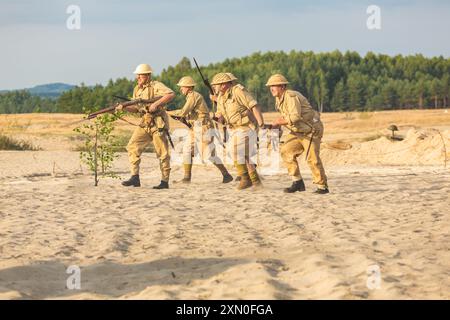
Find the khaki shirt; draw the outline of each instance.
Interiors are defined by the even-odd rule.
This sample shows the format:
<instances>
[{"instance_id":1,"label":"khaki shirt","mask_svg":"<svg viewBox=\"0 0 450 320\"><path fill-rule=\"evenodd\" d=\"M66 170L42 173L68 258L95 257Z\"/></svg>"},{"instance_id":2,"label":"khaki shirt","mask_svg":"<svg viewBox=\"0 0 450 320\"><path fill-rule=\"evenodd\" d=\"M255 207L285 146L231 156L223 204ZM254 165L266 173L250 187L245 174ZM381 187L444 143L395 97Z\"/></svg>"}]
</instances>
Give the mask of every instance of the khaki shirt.
<instances>
[{"instance_id":1,"label":"khaki shirt","mask_svg":"<svg viewBox=\"0 0 450 320\"><path fill-rule=\"evenodd\" d=\"M151 99L159 96L161 97L168 94L173 93L173 91L162 83L158 81L152 80L143 86L142 88L136 85L133 91L133 99ZM164 127L169 128L169 123L168 116L166 112L163 108L158 108L159 110L154 113L144 115L142 122L143 124L151 126L155 126L160 129ZM142 108L147 107L143 105L136 106L141 109Z\"/></svg>"},{"instance_id":2,"label":"khaki shirt","mask_svg":"<svg viewBox=\"0 0 450 320\"><path fill-rule=\"evenodd\" d=\"M154 97L161 96L161 97L168 94L173 93L173 91L162 83L158 81L153 80L143 86L142 88L137 85L135 87L133 91L133 99L151 99Z\"/></svg>"},{"instance_id":3,"label":"khaki shirt","mask_svg":"<svg viewBox=\"0 0 450 320\"><path fill-rule=\"evenodd\" d=\"M195 91L190 91L186 96L186 101L182 109L171 112L175 116L185 117L188 122L192 123L198 120L202 121L202 124L207 124L210 122L209 111L208 107L202 95Z\"/></svg>"},{"instance_id":4,"label":"khaki shirt","mask_svg":"<svg viewBox=\"0 0 450 320\"><path fill-rule=\"evenodd\" d=\"M281 98L276 98L275 105L277 109L288 123L286 126L292 131L302 133L307 133L311 132L311 127L315 125L315 123L319 122L319 115L311 106L308 100L300 93L296 91L290 90L286 90Z\"/></svg>"},{"instance_id":5,"label":"khaki shirt","mask_svg":"<svg viewBox=\"0 0 450 320\"><path fill-rule=\"evenodd\" d=\"M228 90L223 94L219 94L217 101L217 110L218 114L223 116L226 122L231 128L242 127L242 126L247 127L251 125L251 122L248 116L248 112L257 105L257 101L253 97L242 85L236 84Z\"/></svg>"}]
</instances>

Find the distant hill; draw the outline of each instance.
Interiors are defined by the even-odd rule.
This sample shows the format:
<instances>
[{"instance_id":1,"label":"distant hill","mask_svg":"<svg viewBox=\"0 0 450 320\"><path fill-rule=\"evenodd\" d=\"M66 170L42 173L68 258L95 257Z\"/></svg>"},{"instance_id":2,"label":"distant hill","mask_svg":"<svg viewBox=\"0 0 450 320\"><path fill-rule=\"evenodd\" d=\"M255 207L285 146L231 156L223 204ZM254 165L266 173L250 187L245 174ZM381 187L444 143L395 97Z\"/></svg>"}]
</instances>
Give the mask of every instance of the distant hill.
<instances>
[{"instance_id":1,"label":"distant hill","mask_svg":"<svg viewBox=\"0 0 450 320\"><path fill-rule=\"evenodd\" d=\"M62 93L70 90L76 86L68 84L62 83L52 83L50 84L38 85L34 87L30 88L22 89L28 92L32 95L47 98L58 98ZM4 93L14 91L19 91L17 90L0 90L0 93Z\"/></svg>"},{"instance_id":2,"label":"distant hill","mask_svg":"<svg viewBox=\"0 0 450 320\"><path fill-rule=\"evenodd\" d=\"M50 83L52 84L39 85L32 88L26 89L30 94L35 95L42 97L55 98L59 97L63 92L70 90L76 86L62 83Z\"/></svg>"}]
</instances>

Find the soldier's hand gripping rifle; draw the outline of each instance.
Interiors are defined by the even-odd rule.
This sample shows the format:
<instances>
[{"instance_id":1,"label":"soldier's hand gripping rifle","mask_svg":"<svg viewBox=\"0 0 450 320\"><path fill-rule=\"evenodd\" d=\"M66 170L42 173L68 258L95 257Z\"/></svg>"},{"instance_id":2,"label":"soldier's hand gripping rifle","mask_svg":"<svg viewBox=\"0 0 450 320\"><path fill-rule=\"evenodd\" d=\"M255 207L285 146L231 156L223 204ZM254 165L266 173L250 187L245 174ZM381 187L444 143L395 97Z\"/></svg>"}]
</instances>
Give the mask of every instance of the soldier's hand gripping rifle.
<instances>
[{"instance_id":1,"label":"soldier's hand gripping rifle","mask_svg":"<svg viewBox=\"0 0 450 320\"><path fill-rule=\"evenodd\" d=\"M137 105L140 104L150 104L155 102L161 98L161 97L158 96L151 99L142 99L130 100L127 98L122 98L128 100L125 102L121 103L121 104L124 108ZM114 113L116 109L117 106L119 106L119 103L117 103L111 106L97 111L92 113L87 116L87 119L91 119L95 118L99 115L107 113Z\"/></svg>"},{"instance_id":2,"label":"soldier's hand gripping rifle","mask_svg":"<svg viewBox=\"0 0 450 320\"><path fill-rule=\"evenodd\" d=\"M187 120L183 117L172 115L168 113L170 117L177 121L179 121L181 122L189 128L193 127L187 122ZM114 97L120 99L124 101L131 101L130 99L122 96L116 95L111 95Z\"/></svg>"},{"instance_id":3,"label":"soldier's hand gripping rifle","mask_svg":"<svg viewBox=\"0 0 450 320\"><path fill-rule=\"evenodd\" d=\"M199 73L205 85L209 90L210 94L214 96L215 94L215 93L210 83L207 78L204 77L198 64L195 58L193 58L194 62ZM225 125L223 127L223 143L226 143L227 129ZM217 110L217 103L216 101L212 101L213 103L213 112L215 113ZM216 127L216 122L215 125Z\"/></svg>"},{"instance_id":4,"label":"soldier's hand gripping rifle","mask_svg":"<svg viewBox=\"0 0 450 320\"><path fill-rule=\"evenodd\" d=\"M113 97L118 98L125 101L126 102L121 103L121 104L124 108L138 104L148 104L153 103L162 98L161 96L158 96L151 99L141 99L131 100L128 98L116 95L113 95ZM113 112L115 111L115 106L116 108L119 104L114 105L114 106L100 110L95 113L89 115L87 119L91 119L89 116L94 115L92 118L102 113ZM166 128L162 130L166 135L173 150L175 148L169 132Z\"/></svg>"}]
</instances>

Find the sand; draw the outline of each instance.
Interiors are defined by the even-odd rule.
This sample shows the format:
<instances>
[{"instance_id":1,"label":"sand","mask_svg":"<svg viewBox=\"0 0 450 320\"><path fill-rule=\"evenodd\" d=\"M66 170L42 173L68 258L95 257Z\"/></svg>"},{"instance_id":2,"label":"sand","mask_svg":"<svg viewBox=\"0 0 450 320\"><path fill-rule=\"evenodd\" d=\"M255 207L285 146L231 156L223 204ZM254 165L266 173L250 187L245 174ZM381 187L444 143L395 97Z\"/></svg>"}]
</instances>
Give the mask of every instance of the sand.
<instances>
[{"instance_id":1,"label":"sand","mask_svg":"<svg viewBox=\"0 0 450 320\"><path fill-rule=\"evenodd\" d=\"M39 134L39 138L53 146L40 151L0 151L0 299L450 299L450 168L444 166L450 147L450 130L442 123L422 128L414 123L399 133L405 140L394 142L383 136L364 142L365 129L373 135L381 129L334 127L330 120L323 148L323 158L329 179L331 193L323 196L315 195L309 171L302 160L301 165L307 188L307 192L288 195L281 190L291 183L285 172L264 176L264 189L235 191L236 182L222 186L220 174L212 166L194 166L192 185L173 183L183 176L181 165L173 165L171 190L153 191L151 187L159 182L158 163L153 153L144 153L141 188L123 188L118 179L105 178L94 188L92 176L79 161L78 152L71 151L73 145L56 133ZM67 289L67 268L73 265L80 267L80 289ZM114 168L122 180L128 177L127 154L121 154ZM22 131L14 135L24 137L36 134ZM60 146L48 142L63 140ZM379 276L371 274L371 270L379 270Z\"/></svg>"}]
</instances>

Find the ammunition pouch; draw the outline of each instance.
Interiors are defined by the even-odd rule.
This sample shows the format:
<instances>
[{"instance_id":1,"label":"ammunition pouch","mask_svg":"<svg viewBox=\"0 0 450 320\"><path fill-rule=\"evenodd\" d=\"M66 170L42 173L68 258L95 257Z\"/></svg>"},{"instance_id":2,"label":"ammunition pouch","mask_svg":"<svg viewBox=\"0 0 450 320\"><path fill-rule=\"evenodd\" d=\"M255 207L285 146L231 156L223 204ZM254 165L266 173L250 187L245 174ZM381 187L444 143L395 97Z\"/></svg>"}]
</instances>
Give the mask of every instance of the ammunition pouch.
<instances>
[{"instance_id":1,"label":"ammunition pouch","mask_svg":"<svg viewBox=\"0 0 450 320\"><path fill-rule=\"evenodd\" d=\"M140 126L144 128L149 128L153 126L154 122L154 116L151 114L147 112L145 113L144 113L141 119L141 123Z\"/></svg>"}]
</instances>

